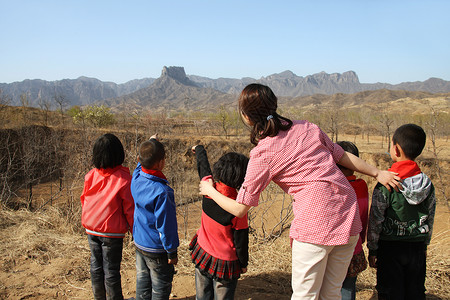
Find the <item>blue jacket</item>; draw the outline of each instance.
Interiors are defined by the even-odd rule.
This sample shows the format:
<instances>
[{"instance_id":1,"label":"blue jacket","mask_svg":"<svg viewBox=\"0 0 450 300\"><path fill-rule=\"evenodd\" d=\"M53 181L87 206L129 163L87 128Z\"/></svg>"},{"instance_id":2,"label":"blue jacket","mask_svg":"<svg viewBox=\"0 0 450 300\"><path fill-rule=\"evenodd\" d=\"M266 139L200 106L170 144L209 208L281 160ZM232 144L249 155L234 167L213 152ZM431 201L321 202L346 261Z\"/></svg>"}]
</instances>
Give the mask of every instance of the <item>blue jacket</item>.
<instances>
[{"instance_id":1,"label":"blue jacket","mask_svg":"<svg viewBox=\"0 0 450 300\"><path fill-rule=\"evenodd\" d=\"M168 257L172 258L176 257L177 248L179 245L179 241L177 229L176 208L173 189L168 185L168 181L162 178L148 174L143 171L139 162L133 174L131 184L131 192L135 202L133 233L134 243L138 249L155 254L168 253Z\"/></svg>"}]
</instances>

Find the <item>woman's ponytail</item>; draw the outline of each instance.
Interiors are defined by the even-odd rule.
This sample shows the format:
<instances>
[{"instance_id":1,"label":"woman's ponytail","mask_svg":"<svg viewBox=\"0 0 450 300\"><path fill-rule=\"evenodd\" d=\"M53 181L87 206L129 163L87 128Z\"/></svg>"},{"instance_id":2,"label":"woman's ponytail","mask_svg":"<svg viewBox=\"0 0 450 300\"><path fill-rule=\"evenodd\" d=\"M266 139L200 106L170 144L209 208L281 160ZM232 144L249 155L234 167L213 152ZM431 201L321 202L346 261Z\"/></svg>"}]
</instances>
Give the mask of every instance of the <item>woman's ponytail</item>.
<instances>
[{"instance_id":1,"label":"woman's ponytail","mask_svg":"<svg viewBox=\"0 0 450 300\"><path fill-rule=\"evenodd\" d=\"M292 121L289 119L281 116L276 113L277 105L277 98L269 87L259 84L249 84L241 93L239 99L239 109L242 115L246 116L252 127L250 137L251 144L257 145L258 141L268 136L272 137L277 135L281 129L281 131L288 130L292 125Z\"/></svg>"}]
</instances>

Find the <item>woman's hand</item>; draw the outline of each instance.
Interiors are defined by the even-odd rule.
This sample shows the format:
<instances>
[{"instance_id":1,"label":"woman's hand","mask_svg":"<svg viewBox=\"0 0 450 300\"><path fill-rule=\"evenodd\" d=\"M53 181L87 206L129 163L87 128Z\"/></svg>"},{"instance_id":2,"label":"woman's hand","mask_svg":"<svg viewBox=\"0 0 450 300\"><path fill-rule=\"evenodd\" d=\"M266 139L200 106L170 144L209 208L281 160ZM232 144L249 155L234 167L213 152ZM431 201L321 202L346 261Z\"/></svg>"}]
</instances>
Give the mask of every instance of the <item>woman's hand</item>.
<instances>
[{"instance_id":1,"label":"woman's hand","mask_svg":"<svg viewBox=\"0 0 450 300\"><path fill-rule=\"evenodd\" d=\"M209 180L204 180L200 181L199 188L199 194L202 195L207 196L211 196L211 191L215 190L212 179L207 179Z\"/></svg>"},{"instance_id":2,"label":"woman's hand","mask_svg":"<svg viewBox=\"0 0 450 300\"><path fill-rule=\"evenodd\" d=\"M384 185L389 191L391 191L391 187L395 189L395 191L398 191L402 189L401 181L400 183L401 178L397 176L399 174L389 171L379 171L376 177L377 181Z\"/></svg>"}]
</instances>

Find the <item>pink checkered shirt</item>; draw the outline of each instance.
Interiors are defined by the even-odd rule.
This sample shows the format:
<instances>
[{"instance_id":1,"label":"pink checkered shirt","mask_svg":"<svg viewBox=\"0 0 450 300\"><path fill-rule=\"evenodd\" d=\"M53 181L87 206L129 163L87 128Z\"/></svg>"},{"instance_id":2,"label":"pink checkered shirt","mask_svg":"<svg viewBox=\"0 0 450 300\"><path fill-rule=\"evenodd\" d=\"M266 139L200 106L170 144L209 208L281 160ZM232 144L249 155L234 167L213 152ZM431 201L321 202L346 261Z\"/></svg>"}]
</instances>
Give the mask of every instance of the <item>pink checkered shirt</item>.
<instances>
[{"instance_id":1,"label":"pink checkered shirt","mask_svg":"<svg viewBox=\"0 0 450 300\"><path fill-rule=\"evenodd\" d=\"M341 147L333 143L329 138L317 125L304 121L294 121L293 127L286 131L281 131L276 137L267 137L259 141L258 145L250 151L250 159L245 180L236 201L251 206L257 206L260 194L272 180L287 193L293 196L293 206L294 218L291 225L290 237L302 242L324 245L340 245L348 243L350 236L358 235L362 228L355 192L336 164L345 152Z\"/></svg>"}]
</instances>

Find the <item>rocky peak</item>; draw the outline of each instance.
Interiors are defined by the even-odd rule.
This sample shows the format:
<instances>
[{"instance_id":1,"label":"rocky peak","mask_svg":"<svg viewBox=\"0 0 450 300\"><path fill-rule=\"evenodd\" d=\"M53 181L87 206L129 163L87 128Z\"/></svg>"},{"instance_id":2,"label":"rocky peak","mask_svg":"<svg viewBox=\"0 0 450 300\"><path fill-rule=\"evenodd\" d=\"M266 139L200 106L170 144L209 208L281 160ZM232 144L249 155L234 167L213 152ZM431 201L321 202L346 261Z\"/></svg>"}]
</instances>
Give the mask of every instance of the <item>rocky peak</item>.
<instances>
[{"instance_id":1,"label":"rocky peak","mask_svg":"<svg viewBox=\"0 0 450 300\"><path fill-rule=\"evenodd\" d=\"M175 66L168 67L164 66L162 71L161 74L162 78L164 76L168 76L179 81L183 81L187 80L187 77L185 72L184 67L173 67Z\"/></svg>"},{"instance_id":2,"label":"rocky peak","mask_svg":"<svg viewBox=\"0 0 450 300\"><path fill-rule=\"evenodd\" d=\"M342 74L341 78L343 82L359 84L359 79L357 75L354 71L349 71L342 73Z\"/></svg>"},{"instance_id":3,"label":"rocky peak","mask_svg":"<svg viewBox=\"0 0 450 300\"><path fill-rule=\"evenodd\" d=\"M185 85L194 86L198 86L197 84L192 81L187 77L185 72L184 67L173 67L175 66L168 67L164 66L162 72L161 71L161 76L158 81L165 81L169 78L174 80Z\"/></svg>"}]
</instances>

